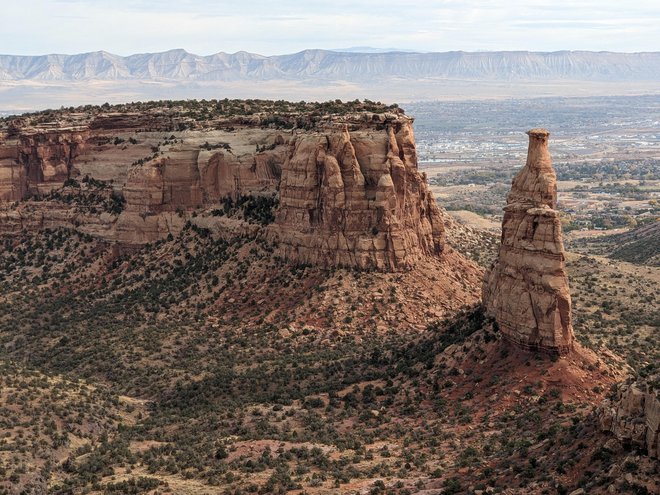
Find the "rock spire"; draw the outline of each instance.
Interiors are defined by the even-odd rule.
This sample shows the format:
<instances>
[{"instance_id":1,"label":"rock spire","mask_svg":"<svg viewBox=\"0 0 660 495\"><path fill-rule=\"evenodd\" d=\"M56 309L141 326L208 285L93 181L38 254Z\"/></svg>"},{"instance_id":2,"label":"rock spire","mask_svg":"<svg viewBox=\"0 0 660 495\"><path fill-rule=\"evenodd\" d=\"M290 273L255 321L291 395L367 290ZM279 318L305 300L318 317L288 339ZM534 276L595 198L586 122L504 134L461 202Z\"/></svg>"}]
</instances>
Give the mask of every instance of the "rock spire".
<instances>
[{"instance_id":1,"label":"rock spire","mask_svg":"<svg viewBox=\"0 0 660 495\"><path fill-rule=\"evenodd\" d=\"M555 210L557 198L555 174L548 149L549 132L544 129L533 129L529 131L529 146L526 164L513 180L504 211L501 241L498 258L486 274L483 289L483 301L488 313L495 318L505 337L521 346L554 354L566 354L572 350L574 337L571 321L571 304L559 213Z\"/></svg>"}]
</instances>

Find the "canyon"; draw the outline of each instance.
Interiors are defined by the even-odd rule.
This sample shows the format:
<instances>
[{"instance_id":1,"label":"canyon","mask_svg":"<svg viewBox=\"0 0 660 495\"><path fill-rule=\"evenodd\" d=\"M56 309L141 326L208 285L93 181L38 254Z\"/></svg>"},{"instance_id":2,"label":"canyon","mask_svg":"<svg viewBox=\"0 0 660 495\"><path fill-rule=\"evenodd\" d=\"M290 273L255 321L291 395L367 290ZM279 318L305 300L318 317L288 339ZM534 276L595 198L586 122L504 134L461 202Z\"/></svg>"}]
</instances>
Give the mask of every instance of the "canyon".
<instances>
[{"instance_id":1,"label":"canyon","mask_svg":"<svg viewBox=\"0 0 660 495\"><path fill-rule=\"evenodd\" d=\"M545 129L529 130L528 158L507 195L501 239L461 224L438 205L420 169L412 119L396 106L369 102L292 103L252 100L153 102L47 111L0 120L0 407L5 420L0 458L0 491L142 493L376 493L610 493L655 490L658 412L653 380L622 381L631 368L605 347L585 346L574 328L553 168ZM489 269L473 260L476 252L496 261Z\"/></svg>"}]
</instances>

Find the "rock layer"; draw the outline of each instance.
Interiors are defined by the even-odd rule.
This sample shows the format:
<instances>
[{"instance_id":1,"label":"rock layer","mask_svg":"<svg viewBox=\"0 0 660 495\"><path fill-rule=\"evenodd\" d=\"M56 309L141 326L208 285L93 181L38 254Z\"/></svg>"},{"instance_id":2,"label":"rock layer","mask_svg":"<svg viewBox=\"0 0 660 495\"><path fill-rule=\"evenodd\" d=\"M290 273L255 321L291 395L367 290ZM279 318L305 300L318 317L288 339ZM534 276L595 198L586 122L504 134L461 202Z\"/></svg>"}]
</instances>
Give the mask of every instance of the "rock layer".
<instances>
[{"instance_id":1,"label":"rock layer","mask_svg":"<svg viewBox=\"0 0 660 495\"><path fill-rule=\"evenodd\" d=\"M573 348L574 336L571 321L571 302L566 271L560 219L556 209L556 178L548 148L549 133L543 129L534 129L528 132L529 144L527 163L514 179L504 212L501 241L498 258L486 275L483 288L483 300L488 313L495 318L504 336L510 340L524 347L559 354L566 354Z\"/></svg>"}]
</instances>

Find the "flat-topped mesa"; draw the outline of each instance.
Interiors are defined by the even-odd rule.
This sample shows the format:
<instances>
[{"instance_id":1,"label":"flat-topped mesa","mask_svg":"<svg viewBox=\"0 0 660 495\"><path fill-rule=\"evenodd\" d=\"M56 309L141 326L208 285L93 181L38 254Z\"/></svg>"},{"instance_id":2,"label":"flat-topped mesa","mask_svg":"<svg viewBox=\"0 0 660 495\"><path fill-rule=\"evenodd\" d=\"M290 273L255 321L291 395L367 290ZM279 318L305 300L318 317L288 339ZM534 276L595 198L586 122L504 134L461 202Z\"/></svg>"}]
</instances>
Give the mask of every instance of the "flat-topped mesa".
<instances>
[{"instance_id":1,"label":"flat-topped mesa","mask_svg":"<svg viewBox=\"0 0 660 495\"><path fill-rule=\"evenodd\" d=\"M553 354L566 354L573 349L574 336L571 321L571 302L566 271L560 219L556 209L556 179L547 145L549 134L545 129L529 130L529 148L526 166L513 179L511 192L508 196L503 220L501 242L498 258L486 274L483 289L483 301L488 313L495 318L504 336L521 346Z\"/></svg>"}]
</instances>

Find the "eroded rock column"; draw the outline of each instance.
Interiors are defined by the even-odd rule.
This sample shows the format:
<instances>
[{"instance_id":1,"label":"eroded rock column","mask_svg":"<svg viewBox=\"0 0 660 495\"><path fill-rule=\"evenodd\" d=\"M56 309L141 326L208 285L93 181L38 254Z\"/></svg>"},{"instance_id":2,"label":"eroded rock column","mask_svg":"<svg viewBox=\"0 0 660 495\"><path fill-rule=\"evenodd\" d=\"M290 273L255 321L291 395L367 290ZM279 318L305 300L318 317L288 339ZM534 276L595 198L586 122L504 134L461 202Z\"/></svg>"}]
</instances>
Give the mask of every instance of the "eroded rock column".
<instances>
[{"instance_id":1,"label":"eroded rock column","mask_svg":"<svg viewBox=\"0 0 660 495\"><path fill-rule=\"evenodd\" d=\"M504 211L501 242L498 258L486 274L483 289L483 301L488 313L495 318L504 336L518 345L554 354L566 354L573 349L574 335L571 320L571 303L568 280L565 269L565 260L560 219L556 207L556 176L548 149L549 132L544 129L529 130L529 145L526 165L514 178Z\"/></svg>"}]
</instances>

